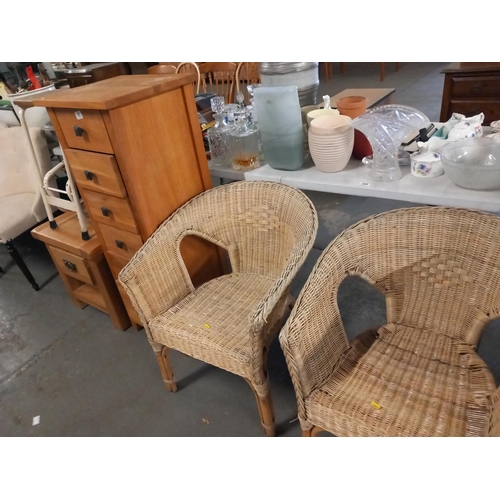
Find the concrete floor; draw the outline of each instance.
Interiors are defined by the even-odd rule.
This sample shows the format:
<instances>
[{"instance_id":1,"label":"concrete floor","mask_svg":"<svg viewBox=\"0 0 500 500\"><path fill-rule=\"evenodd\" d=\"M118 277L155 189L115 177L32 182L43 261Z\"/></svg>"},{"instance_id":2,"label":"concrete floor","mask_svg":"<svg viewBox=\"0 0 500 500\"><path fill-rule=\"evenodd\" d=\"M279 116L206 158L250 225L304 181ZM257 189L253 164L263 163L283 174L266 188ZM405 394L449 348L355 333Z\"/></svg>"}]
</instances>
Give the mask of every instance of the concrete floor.
<instances>
[{"instance_id":1,"label":"concrete floor","mask_svg":"<svg viewBox=\"0 0 500 500\"><path fill-rule=\"evenodd\" d=\"M4 246L0 244L0 265L6 272L0 276L0 436L263 436L253 394L244 380L234 375L174 352L171 358L179 388L177 394L168 393L165 389L153 354L143 331L129 330L122 332L114 328L108 316L91 307L79 310L71 302L44 245L27 233L17 239L16 243L42 289L35 293L6 253ZM385 82L378 82L379 67L377 63L348 63L346 74L340 75L336 63L333 81L322 81L318 95L334 94L346 88L379 87L396 87L395 102L414 106L426 113L431 120L438 120L444 79L441 73L444 63L403 63L399 71L394 73L393 64L387 64ZM307 192L319 212L320 226L315 246L293 284L293 295L297 295L322 250L341 231L355 222L372 214L410 205L404 202ZM338 303L350 339L369 327L384 324L385 307L383 297L360 279L352 278L342 284ZM276 338L269 355L269 370L273 394L278 436L300 436L295 397L282 352ZM500 381L500 322L494 321L486 328L478 352L492 369L498 385ZM40 425L32 426L32 419L40 415Z\"/></svg>"}]
</instances>

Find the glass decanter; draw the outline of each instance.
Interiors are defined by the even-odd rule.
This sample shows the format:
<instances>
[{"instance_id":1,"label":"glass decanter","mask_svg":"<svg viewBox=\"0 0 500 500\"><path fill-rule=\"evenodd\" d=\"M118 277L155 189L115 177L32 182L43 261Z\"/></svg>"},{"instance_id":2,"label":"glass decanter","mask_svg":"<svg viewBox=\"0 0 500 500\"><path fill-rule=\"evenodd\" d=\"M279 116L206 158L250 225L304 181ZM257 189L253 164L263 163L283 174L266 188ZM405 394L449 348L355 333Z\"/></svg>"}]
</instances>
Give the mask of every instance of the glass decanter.
<instances>
[{"instance_id":1,"label":"glass decanter","mask_svg":"<svg viewBox=\"0 0 500 500\"><path fill-rule=\"evenodd\" d=\"M246 111L239 111L234 114L234 119L235 127L230 131L229 140L233 169L239 171L249 171L260 166L258 145L259 141L259 131L250 122Z\"/></svg>"},{"instance_id":2,"label":"glass decanter","mask_svg":"<svg viewBox=\"0 0 500 500\"><path fill-rule=\"evenodd\" d=\"M248 120L248 126L253 129L257 131L258 135L258 140L259 162L262 166L265 162L262 145L260 134L260 129L258 123L256 110L255 105L251 104L245 108L247 114Z\"/></svg>"},{"instance_id":3,"label":"glass decanter","mask_svg":"<svg viewBox=\"0 0 500 500\"><path fill-rule=\"evenodd\" d=\"M255 88L258 88L262 86L262 84L257 83L255 84L248 84L247 86L247 90L249 94L250 98L250 104L253 105L254 105L254 101L255 97L254 92Z\"/></svg>"},{"instance_id":4,"label":"glass decanter","mask_svg":"<svg viewBox=\"0 0 500 500\"><path fill-rule=\"evenodd\" d=\"M231 165L229 152L229 132L232 127L229 125L224 112L224 97L217 96L211 99L211 108L214 113L215 125L208 130L207 133L210 149L211 161L212 165L219 167L229 166Z\"/></svg>"}]
</instances>

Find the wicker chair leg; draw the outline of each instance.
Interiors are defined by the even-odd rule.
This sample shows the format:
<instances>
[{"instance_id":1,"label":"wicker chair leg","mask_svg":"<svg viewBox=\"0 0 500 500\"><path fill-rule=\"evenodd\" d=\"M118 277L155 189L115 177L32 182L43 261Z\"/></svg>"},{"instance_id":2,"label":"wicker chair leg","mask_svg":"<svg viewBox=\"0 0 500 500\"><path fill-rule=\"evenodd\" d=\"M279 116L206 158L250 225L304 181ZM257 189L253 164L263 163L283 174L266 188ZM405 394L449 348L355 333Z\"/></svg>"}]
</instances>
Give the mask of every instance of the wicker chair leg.
<instances>
[{"instance_id":1,"label":"wicker chair leg","mask_svg":"<svg viewBox=\"0 0 500 500\"><path fill-rule=\"evenodd\" d=\"M325 430L320 427L316 426L311 429L311 437L317 437L318 433L323 431Z\"/></svg>"},{"instance_id":2,"label":"wicker chair leg","mask_svg":"<svg viewBox=\"0 0 500 500\"><path fill-rule=\"evenodd\" d=\"M160 352L156 354L157 360L162 374L163 380L168 391L173 392L177 392L177 386L174 378L174 374L169 361L168 356L168 348L164 346Z\"/></svg>"},{"instance_id":3,"label":"wicker chair leg","mask_svg":"<svg viewBox=\"0 0 500 500\"><path fill-rule=\"evenodd\" d=\"M262 397L258 394L251 382L247 379L245 379L252 389L254 393L256 400L262 425L264 429L266 436L271 437L275 437L274 410L271 395L269 389L266 396ZM268 386L269 382L267 379L266 383Z\"/></svg>"},{"instance_id":4,"label":"wicker chair leg","mask_svg":"<svg viewBox=\"0 0 500 500\"><path fill-rule=\"evenodd\" d=\"M306 430L302 430L302 437L317 437L318 433L323 431L325 430L320 427L315 426L310 429Z\"/></svg>"}]
</instances>

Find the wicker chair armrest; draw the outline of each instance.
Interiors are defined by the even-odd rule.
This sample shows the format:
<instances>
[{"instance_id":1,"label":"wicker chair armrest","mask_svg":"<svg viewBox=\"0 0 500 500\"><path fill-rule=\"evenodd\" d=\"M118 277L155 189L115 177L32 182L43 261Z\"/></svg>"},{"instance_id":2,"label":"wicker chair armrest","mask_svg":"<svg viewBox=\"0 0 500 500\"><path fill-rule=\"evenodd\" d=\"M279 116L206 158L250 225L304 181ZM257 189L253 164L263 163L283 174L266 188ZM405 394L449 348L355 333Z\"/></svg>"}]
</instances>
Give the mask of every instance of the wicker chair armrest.
<instances>
[{"instance_id":1,"label":"wicker chair armrest","mask_svg":"<svg viewBox=\"0 0 500 500\"><path fill-rule=\"evenodd\" d=\"M261 331L264 325L282 296L289 288L291 282L307 257L307 252L301 252L304 254L298 256L299 252L294 252L294 256L283 271L274 282L266 294L250 314L250 323L253 327L253 331Z\"/></svg>"},{"instance_id":2,"label":"wicker chair armrest","mask_svg":"<svg viewBox=\"0 0 500 500\"><path fill-rule=\"evenodd\" d=\"M172 237L171 241L159 232L149 239L146 243L120 272L118 278L121 284L129 296L145 327L150 319L173 306L194 290L189 274L176 247L177 243ZM167 226L161 228L164 234L167 230Z\"/></svg>"},{"instance_id":3,"label":"wicker chair armrest","mask_svg":"<svg viewBox=\"0 0 500 500\"><path fill-rule=\"evenodd\" d=\"M492 412L490 420L489 432L488 435L494 437L500 437L500 387L498 387L492 396Z\"/></svg>"},{"instance_id":4,"label":"wicker chair armrest","mask_svg":"<svg viewBox=\"0 0 500 500\"><path fill-rule=\"evenodd\" d=\"M279 336L281 346L283 350L295 389L299 411L299 417L305 419L304 408L304 401L312 391L324 384L331 376L339 365L350 345L343 324L337 302L337 294L340 284L349 272L349 263L339 260L335 250L330 246L329 250L324 252L316 264L297 300L294 308Z\"/></svg>"}]
</instances>

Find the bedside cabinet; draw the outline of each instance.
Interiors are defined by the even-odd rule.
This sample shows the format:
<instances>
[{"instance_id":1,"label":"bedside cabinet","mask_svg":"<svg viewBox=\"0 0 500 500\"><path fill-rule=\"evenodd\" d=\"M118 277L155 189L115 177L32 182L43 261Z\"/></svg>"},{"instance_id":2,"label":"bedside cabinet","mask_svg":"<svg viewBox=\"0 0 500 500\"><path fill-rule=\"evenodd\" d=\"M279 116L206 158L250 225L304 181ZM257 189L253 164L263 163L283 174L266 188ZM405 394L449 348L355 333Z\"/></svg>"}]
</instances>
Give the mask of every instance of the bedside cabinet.
<instances>
[{"instance_id":1,"label":"bedside cabinet","mask_svg":"<svg viewBox=\"0 0 500 500\"><path fill-rule=\"evenodd\" d=\"M51 229L48 222L36 227L30 232L34 238L44 242L50 254L64 284L72 300L77 307L82 308L90 305L110 315L113 324L118 328L124 330L131 326L130 320L112 275L107 264L102 248L92 227L88 226L90 240L82 240L80 226L76 214L71 212L56 217L58 229Z\"/></svg>"},{"instance_id":2,"label":"bedside cabinet","mask_svg":"<svg viewBox=\"0 0 500 500\"><path fill-rule=\"evenodd\" d=\"M46 107L98 237L115 281L119 272L165 219L180 206L196 195L212 187L194 97L191 74L177 75L124 75L72 89L53 91L33 101L35 105ZM224 273L223 260L218 247L207 241L193 236L186 236L180 245L180 251L194 285L197 286ZM123 290L121 291L130 319L135 326L141 322Z\"/></svg>"},{"instance_id":3,"label":"bedside cabinet","mask_svg":"<svg viewBox=\"0 0 500 500\"><path fill-rule=\"evenodd\" d=\"M485 63L473 62L471 63L452 63L442 71L445 75L440 122L446 122L453 113L460 113L468 117L484 112L485 117L483 125L490 125L491 121L500 120L500 63Z\"/></svg>"}]
</instances>

